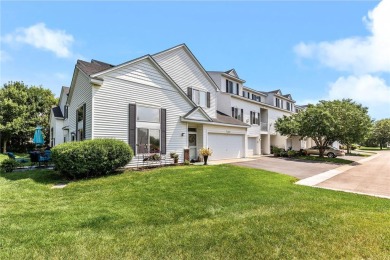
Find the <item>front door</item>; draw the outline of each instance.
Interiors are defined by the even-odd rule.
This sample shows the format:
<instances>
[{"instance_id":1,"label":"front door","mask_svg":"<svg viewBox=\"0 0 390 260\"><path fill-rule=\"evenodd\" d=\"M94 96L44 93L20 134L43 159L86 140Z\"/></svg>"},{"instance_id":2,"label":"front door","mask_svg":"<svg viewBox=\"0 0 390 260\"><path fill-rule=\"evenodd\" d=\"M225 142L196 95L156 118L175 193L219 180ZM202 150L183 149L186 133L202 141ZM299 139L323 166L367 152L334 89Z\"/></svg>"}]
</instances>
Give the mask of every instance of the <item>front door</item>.
<instances>
[{"instance_id":1,"label":"front door","mask_svg":"<svg viewBox=\"0 0 390 260\"><path fill-rule=\"evenodd\" d=\"M190 160L195 160L195 162L198 158L197 149L197 134L195 133L191 133L190 131L189 136L189 154Z\"/></svg>"}]
</instances>

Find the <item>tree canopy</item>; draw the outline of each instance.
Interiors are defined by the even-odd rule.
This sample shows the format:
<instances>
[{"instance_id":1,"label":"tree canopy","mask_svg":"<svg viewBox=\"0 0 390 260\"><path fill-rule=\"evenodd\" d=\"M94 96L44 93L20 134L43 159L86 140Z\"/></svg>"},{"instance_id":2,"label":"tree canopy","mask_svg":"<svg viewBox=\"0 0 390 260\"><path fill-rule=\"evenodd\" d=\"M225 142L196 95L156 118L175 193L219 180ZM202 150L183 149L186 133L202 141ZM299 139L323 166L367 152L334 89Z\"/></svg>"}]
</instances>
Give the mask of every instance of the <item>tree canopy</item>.
<instances>
[{"instance_id":1,"label":"tree canopy","mask_svg":"<svg viewBox=\"0 0 390 260\"><path fill-rule=\"evenodd\" d=\"M281 135L290 136L299 136L302 138L311 138L319 148L320 156L323 156L325 147L336 141L346 144L349 148L353 143L361 142L368 133L371 126L371 120L367 113L367 109L349 99L342 99L344 100L322 101L315 105L310 105L304 110L291 116L284 116L276 121L275 128Z\"/></svg>"},{"instance_id":2,"label":"tree canopy","mask_svg":"<svg viewBox=\"0 0 390 260\"><path fill-rule=\"evenodd\" d=\"M32 137L36 126L38 125L42 126L44 134L46 134L46 140L48 138L50 108L58 102L51 90L42 87L32 86L30 87L21 82L16 81L5 84L0 90L0 131L3 144L3 151L5 152L7 142L12 140L13 145L19 146L22 145Z\"/></svg>"},{"instance_id":3,"label":"tree canopy","mask_svg":"<svg viewBox=\"0 0 390 260\"><path fill-rule=\"evenodd\" d=\"M379 144L381 149L389 142L390 142L390 118L386 119L383 119L375 122L373 128L371 137Z\"/></svg>"}]
</instances>

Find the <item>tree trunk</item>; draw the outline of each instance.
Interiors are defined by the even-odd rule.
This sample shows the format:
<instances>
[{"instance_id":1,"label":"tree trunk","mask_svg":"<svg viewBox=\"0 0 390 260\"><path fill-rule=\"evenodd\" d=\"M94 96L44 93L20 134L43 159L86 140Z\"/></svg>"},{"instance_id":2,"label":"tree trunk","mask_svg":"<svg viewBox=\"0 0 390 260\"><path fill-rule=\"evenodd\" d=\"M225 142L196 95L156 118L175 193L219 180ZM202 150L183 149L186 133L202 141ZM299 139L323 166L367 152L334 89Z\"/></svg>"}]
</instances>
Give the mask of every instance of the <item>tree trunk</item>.
<instances>
[{"instance_id":1,"label":"tree trunk","mask_svg":"<svg viewBox=\"0 0 390 260\"><path fill-rule=\"evenodd\" d=\"M324 157L324 153L325 149L321 146L319 149L319 157Z\"/></svg>"},{"instance_id":2,"label":"tree trunk","mask_svg":"<svg viewBox=\"0 0 390 260\"><path fill-rule=\"evenodd\" d=\"M7 139L4 138L3 141L3 153L6 153L6 149Z\"/></svg>"},{"instance_id":3,"label":"tree trunk","mask_svg":"<svg viewBox=\"0 0 390 260\"><path fill-rule=\"evenodd\" d=\"M350 154L351 152L351 146L349 145L347 145L347 154Z\"/></svg>"}]
</instances>

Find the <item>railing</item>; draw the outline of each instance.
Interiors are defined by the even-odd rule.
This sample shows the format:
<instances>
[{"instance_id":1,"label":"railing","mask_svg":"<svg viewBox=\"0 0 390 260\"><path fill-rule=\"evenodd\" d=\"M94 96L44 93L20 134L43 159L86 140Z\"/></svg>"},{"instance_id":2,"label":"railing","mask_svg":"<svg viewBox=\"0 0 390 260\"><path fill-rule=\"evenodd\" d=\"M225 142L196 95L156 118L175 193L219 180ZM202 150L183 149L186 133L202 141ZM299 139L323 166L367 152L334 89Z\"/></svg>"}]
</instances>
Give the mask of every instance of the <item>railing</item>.
<instances>
[{"instance_id":1,"label":"railing","mask_svg":"<svg viewBox=\"0 0 390 260\"><path fill-rule=\"evenodd\" d=\"M263 131L268 131L268 123L264 122L261 122L260 125L260 130Z\"/></svg>"}]
</instances>

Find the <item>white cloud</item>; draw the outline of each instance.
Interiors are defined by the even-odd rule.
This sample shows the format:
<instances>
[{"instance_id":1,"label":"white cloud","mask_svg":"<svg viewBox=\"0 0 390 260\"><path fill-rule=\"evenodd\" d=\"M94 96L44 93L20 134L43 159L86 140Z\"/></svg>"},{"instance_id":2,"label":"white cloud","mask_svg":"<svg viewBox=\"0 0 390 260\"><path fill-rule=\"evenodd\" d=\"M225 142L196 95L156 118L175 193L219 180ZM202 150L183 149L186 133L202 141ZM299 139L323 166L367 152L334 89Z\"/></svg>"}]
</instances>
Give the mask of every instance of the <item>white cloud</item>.
<instances>
[{"instance_id":1,"label":"white cloud","mask_svg":"<svg viewBox=\"0 0 390 260\"><path fill-rule=\"evenodd\" d=\"M340 100L344 98L349 98L364 106L368 107L370 115L375 119L390 118L390 86L381 78L366 74L366 75L357 76L339 77L336 81L329 84L328 92L326 96L318 99L309 99L300 101L296 104L304 105L305 104L316 104L320 100L333 100L337 99Z\"/></svg>"},{"instance_id":2,"label":"white cloud","mask_svg":"<svg viewBox=\"0 0 390 260\"><path fill-rule=\"evenodd\" d=\"M19 28L14 32L3 37L2 38L3 41L9 44L21 43L28 44L35 47L35 48L47 50L53 52L56 56L64 58L73 56L70 48L74 41L73 36L61 30L55 30L47 28L44 23L39 23L26 28Z\"/></svg>"},{"instance_id":3,"label":"white cloud","mask_svg":"<svg viewBox=\"0 0 390 260\"><path fill-rule=\"evenodd\" d=\"M352 37L330 42L326 41L317 43L300 43L294 47L294 51L299 57L316 59L326 66L342 71L347 71L360 74L364 73L381 72L390 72L390 31L389 27L390 21L390 0L383 0L365 17L363 17L363 21L371 34L366 37Z\"/></svg>"}]
</instances>

